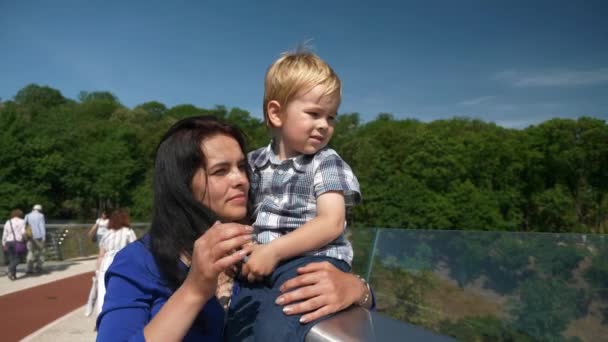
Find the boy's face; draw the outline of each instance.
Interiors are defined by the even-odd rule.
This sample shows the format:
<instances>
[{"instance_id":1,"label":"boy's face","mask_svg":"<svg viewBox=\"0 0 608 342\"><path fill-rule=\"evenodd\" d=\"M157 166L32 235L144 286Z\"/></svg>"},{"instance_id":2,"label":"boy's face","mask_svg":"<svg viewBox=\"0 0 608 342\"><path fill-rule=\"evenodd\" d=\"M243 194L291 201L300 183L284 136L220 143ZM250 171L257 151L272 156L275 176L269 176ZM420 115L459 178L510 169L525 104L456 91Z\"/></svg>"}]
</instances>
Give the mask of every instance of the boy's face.
<instances>
[{"instance_id":1,"label":"boy's face","mask_svg":"<svg viewBox=\"0 0 608 342\"><path fill-rule=\"evenodd\" d=\"M279 157L286 158L290 158L302 154L313 154L327 145L333 135L335 120L339 104L339 99L335 96L325 96L326 87L322 85L318 85L308 91L300 92L285 106L279 110L279 125L275 125L278 129L278 133L282 147L279 150Z\"/></svg>"}]
</instances>

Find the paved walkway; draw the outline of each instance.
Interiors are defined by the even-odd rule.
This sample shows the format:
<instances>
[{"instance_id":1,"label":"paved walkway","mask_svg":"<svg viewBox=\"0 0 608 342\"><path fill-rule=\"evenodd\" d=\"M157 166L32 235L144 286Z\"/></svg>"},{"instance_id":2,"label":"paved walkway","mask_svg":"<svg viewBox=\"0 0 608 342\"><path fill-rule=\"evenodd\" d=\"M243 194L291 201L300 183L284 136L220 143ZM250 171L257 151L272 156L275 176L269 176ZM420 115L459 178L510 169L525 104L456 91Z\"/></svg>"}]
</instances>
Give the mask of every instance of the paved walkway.
<instances>
[{"instance_id":1,"label":"paved walkway","mask_svg":"<svg viewBox=\"0 0 608 342\"><path fill-rule=\"evenodd\" d=\"M13 318L8 320L4 319L0 320L0 331L4 331L2 340L7 342L20 340L27 341L94 341L96 336L94 331L95 317L84 317L84 307L91 282L90 278L95 266L95 257L69 260L61 262L45 262L45 274L32 276L23 274L24 264L19 265L16 281L10 281L6 275L7 266L0 266L0 316L7 316ZM33 326L27 322L33 322Z\"/></svg>"}]
</instances>

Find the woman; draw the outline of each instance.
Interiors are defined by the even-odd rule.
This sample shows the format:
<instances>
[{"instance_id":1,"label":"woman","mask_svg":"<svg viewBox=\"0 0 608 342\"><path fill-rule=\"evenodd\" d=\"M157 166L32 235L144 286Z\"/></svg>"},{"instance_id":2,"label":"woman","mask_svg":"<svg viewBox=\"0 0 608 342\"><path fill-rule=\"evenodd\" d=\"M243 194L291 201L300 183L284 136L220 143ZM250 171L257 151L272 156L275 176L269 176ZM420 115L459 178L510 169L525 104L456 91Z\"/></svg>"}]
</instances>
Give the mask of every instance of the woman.
<instances>
[{"instance_id":1,"label":"woman","mask_svg":"<svg viewBox=\"0 0 608 342\"><path fill-rule=\"evenodd\" d=\"M103 210L100 217L96 220L95 224L91 227L88 233L89 238L94 239L99 245L107 230L108 230L109 220L106 210Z\"/></svg>"},{"instance_id":2,"label":"woman","mask_svg":"<svg viewBox=\"0 0 608 342\"><path fill-rule=\"evenodd\" d=\"M92 226L88 232L88 237L98 244L98 248L101 249L101 242L105 234L108 230L109 220L106 210L103 210L100 217L96 221L94 225ZM87 303L85 307L85 316L90 316L97 301L97 291L99 286L97 276L94 275L92 278L92 284L90 289L88 298ZM98 309L98 314L101 308L101 303L96 306ZM103 297L99 299L103 302Z\"/></svg>"},{"instance_id":3,"label":"woman","mask_svg":"<svg viewBox=\"0 0 608 342\"><path fill-rule=\"evenodd\" d=\"M122 340L143 341L175 341L180 340L221 341L224 322L224 311L215 295L219 275L235 266L249 254L252 228L235 222L244 222L247 214L247 198L249 187L243 135L237 129L211 117L191 117L175 123L164 136L156 151L154 183L154 214L149 234L119 252L106 275L107 292L103 309L98 319L98 341ZM282 288L283 294L277 300L287 314L306 314L301 318L307 322L338 311L369 296L369 289L354 275L342 272L327 264L313 263L299 270L300 275L286 282Z\"/></svg>"},{"instance_id":4,"label":"woman","mask_svg":"<svg viewBox=\"0 0 608 342\"><path fill-rule=\"evenodd\" d=\"M25 243L24 239L25 229L25 222L23 219L23 212L19 209L15 209L11 211L9 220L5 223L2 238L2 244L3 250L7 252L9 260L9 270L8 277L11 281L16 279L16 274L17 266L20 260L21 256L25 251ZM22 250L19 250L19 243L21 246Z\"/></svg>"},{"instance_id":5,"label":"woman","mask_svg":"<svg viewBox=\"0 0 608 342\"><path fill-rule=\"evenodd\" d=\"M97 266L96 277L101 281L97 281L97 302L96 300L97 313L101 313L105 292L105 284L103 280L107 270L112 263L116 254L130 243L136 241L136 236L134 232L130 227L129 215L127 211L121 208L114 211L109 219L108 230L103 236L99 244L100 251L97 261Z\"/></svg>"}]
</instances>

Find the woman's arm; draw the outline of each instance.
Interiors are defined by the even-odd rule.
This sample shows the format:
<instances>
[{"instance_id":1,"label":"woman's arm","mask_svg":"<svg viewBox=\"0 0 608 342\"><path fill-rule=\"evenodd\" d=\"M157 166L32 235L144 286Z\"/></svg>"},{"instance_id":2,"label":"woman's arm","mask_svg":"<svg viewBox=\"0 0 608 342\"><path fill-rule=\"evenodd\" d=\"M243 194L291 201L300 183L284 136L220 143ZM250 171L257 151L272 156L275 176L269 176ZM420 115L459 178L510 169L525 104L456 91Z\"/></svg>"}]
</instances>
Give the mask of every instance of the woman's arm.
<instances>
[{"instance_id":1,"label":"woman's arm","mask_svg":"<svg viewBox=\"0 0 608 342\"><path fill-rule=\"evenodd\" d=\"M195 242L193 252L190 271L184 282L169 299L157 314L144 329L144 334L146 341L181 341L191 327L194 320L206 302L215 295L218 279L220 273L243 259L249 252L248 248L241 249L244 244L252 240L253 227L236 224L222 224L216 223ZM237 248L242 250L233 253Z\"/></svg>"},{"instance_id":2,"label":"woman's arm","mask_svg":"<svg viewBox=\"0 0 608 342\"><path fill-rule=\"evenodd\" d=\"M143 246L133 246L136 248L125 248L116 255L111 266L106 272L106 294L104 302L104 307L97 320L97 341L144 341L143 328L148 323L154 303L151 289L159 290L157 285L158 281L148 270L153 260L151 256ZM104 279L97 279L97 281L104 281Z\"/></svg>"},{"instance_id":3,"label":"woman's arm","mask_svg":"<svg viewBox=\"0 0 608 342\"><path fill-rule=\"evenodd\" d=\"M97 221L89 230L87 233L87 235L91 240L96 233L98 226Z\"/></svg>"},{"instance_id":4,"label":"woman's arm","mask_svg":"<svg viewBox=\"0 0 608 342\"><path fill-rule=\"evenodd\" d=\"M4 250L6 250L6 244L8 233L8 232L7 226L9 225L7 220L4 226L2 237L2 245Z\"/></svg>"},{"instance_id":5,"label":"woman's arm","mask_svg":"<svg viewBox=\"0 0 608 342\"><path fill-rule=\"evenodd\" d=\"M137 253L126 254L136 249L126 247L116 257L106 276L108 286L103 310L98 319L98 341L181 341L191 328L194 321L206 303L214 294L218 272L241 260L250 251L245 248L238 253L229 253L251 240L252 228L237 224L216 224L195 242L190 271L184 283L174 292L167 295L168 299L155 316L151 320L152 306L158 299L159 288L155 288L153 284L164 284L164 280L148 272L151 266L147 263L155 263L151 254Z\"/></svg>"},{"instance_id":6,"label":"woman's arm","mask_svg":"<svg viewBox=\"0 0 608 342\"><path fill-rule=\"evenodd\" d=\"M309 264L298 269L299 275L285 282L281 287L282 295L277 298L277 304L285 306L283 310L287 315L304 314L301 319L302 323L309 322L332 313L340 311L354 304L359 303L364 307L369 309L373 307L374 300L372 292L364 282L354 274L343 272L327 262L318 262Z\"/></svg>"}]
</instances>

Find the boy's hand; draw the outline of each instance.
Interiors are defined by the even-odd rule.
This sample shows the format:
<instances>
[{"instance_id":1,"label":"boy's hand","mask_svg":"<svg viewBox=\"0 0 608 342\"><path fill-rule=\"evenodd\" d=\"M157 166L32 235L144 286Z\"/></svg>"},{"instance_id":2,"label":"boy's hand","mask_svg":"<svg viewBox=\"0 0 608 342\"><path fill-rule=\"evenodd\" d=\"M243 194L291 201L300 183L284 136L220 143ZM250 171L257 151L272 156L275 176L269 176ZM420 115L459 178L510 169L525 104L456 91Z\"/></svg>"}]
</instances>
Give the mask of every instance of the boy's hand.
<instances>
[{"instance_id":1,"label":"boy's hand","mask_svg":"<svg viewBox=\"0 0 608 342\"><path fill-rule=\"evenodd\" d=\"M243 277L247 279L250 282L259 281L265 276L271 274L279 261L278 256L270 244L264 244L260 245L255 245L253 251L249 256L247 262L243 265L242 272Z\"/></svg>"},{"instance_id":2,"label":"boy's hand","mask_svg":"<svg viewBox=\"0 0 608 342\"><path fill-rule=\"evenodd\" d=\"M236 278L240 275L244 264L244 259L236 264L231 266L225 270L225 274L231 278ZM252 250L255 245L255 241L251 241L249 242L244 244L243 247L249 249L247 250ZM233 252L237 252L236 250Z\"/></svg>"}]
</instances>

